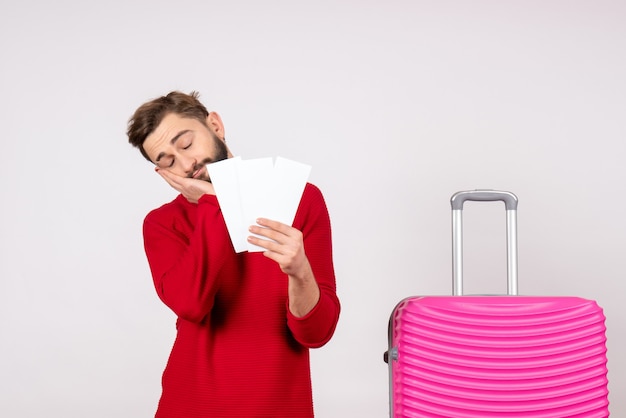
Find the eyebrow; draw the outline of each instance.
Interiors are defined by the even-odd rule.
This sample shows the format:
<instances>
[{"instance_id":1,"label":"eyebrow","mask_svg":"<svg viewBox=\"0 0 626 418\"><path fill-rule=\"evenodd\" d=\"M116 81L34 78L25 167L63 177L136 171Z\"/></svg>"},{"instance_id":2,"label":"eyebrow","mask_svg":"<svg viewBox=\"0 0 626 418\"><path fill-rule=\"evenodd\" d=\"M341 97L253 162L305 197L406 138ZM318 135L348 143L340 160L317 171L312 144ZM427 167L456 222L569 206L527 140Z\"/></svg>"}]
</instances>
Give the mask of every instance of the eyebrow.
<instances>
[{"instance_id":1,"label":"eyebrow","mask_svg":"<svg viewBox=\"0 0 626 418\"><path fill-rule=\"evenodd\" d=\"M170 144L173 145L174 145L179 138L190 131L190 130L186 129L188 130L183 130L181 131L170 140ZM162 153L159 153L155 160L155 162L159 162L161 158L165 156L167 154L164 152L160 152Z\"/></svg>"}]
</instances>

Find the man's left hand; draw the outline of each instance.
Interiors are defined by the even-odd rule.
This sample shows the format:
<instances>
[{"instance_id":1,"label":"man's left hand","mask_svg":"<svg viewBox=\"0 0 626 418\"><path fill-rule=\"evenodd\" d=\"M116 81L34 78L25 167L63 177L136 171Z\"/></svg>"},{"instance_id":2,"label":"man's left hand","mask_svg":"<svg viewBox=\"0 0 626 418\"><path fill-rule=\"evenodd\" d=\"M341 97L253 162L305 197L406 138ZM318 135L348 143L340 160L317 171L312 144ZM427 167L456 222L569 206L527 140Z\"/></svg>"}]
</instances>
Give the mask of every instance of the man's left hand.
<instances>
[{"instance_id":1,"label":"man's left hand","mask_svg":"<svg viewBox=\"0 0 626 418\"><path fill-rule=\"evenodd\" d=\"M251 236L247 239L250 243L256 245L265 249L264 255L278 263L282 271L290 276L300 279L304 279L310 272L310 267L304 249L302 232L297 229L277 221L270 220L260 217L257 221L258 225L254 225L249 228L250 232L259 236Z\"/></svg>"}]
</instances>

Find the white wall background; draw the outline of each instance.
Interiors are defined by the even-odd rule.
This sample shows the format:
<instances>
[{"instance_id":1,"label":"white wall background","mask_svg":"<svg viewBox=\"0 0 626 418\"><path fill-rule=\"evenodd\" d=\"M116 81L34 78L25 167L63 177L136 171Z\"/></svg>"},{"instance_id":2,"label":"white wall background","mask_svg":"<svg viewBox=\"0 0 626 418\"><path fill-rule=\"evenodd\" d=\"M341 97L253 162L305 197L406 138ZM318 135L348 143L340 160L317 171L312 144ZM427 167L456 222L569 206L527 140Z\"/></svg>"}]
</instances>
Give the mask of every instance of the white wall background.
<instances>
[{"instance_id":1,"label":"white wall background","mask_svg":"<svg viewBox=\"0 0 626 418\"><path fill-rule=\"evenodd\" d=\"M625 254L626 60L626 3L620 0L468 1L387 0L383 1L166 1L86 2L77 0L0 2L0 189L2 193L0 224L0 417L152 417L160 392L160 378L174 335L174 317L156 297L142 248L141 225L145 213L175 195L125 139L126 121L139 104L173 89L200 91L205 104L222 115L231 149L246 158L280 155L313 165L312 180L324 191L334 226L336 270L343 312L334 340L312 354L317 417L384 417L388 412L387 372L383 359L389 313L401 298L415 294L450 293L450 196L459 189L490 188L514 191L519 197L520 292L532 295L572 294L598 300L607 315L611 412L617 417L626 416ZM500 205L466 204L466 275L468 293L504 291L504 211Z\"/></svg>"}]
</instances>

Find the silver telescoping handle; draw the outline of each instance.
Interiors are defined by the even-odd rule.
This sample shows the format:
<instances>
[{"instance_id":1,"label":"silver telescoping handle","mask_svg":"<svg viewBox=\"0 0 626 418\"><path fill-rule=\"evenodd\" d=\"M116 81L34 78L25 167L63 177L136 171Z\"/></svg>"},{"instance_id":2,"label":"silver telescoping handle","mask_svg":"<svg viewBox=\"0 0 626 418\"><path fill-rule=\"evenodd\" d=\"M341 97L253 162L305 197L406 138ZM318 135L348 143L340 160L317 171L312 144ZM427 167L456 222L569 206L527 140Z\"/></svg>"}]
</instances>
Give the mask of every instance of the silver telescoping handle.
<instances>
[{"instance_id":1,"label":"silver telescoping handle","mask_svg":"<svg viewBox=\"0 0 626 418\"><path fill-rule=\"evenodd\" d=\"M518 199L513 193L504 191L488 190L458 191L451 197L452 215L453 257L453 295L458 296L463 294L463 241L462 212L464 202L468 200L473 201L501 201L505 202L507 233L507 295L518 295L518 280L517 275L518 271L517 258L517 209Z\"/></svg>"}]
</instances>

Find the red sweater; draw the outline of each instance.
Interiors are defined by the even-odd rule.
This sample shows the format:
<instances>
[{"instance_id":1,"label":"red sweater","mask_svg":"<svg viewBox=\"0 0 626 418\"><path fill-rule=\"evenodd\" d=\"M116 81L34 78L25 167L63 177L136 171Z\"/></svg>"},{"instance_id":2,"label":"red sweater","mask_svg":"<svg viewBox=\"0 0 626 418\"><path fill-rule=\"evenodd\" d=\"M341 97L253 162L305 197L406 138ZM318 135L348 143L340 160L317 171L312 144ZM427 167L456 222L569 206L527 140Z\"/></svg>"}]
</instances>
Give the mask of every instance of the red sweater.
<instances>
[{"instance_id":1,"label":"red sweater","mask_svg":"<svg viewBox=\"0 0 626 418\"><path fill-rule=\"evenodd\" d=\"M281 271L277 263L265 257L262 253L234 253L216 196L204 194L197 204L190 203L181 195L171 202L149 213L144 221L144 244L158 296L177 316L177 335L162 380L163 391L156 414L157 418L293 417L298 418L313 417L313 412L308 349L322 346L331 338L338 320L340 306L335 290L335 280L332 256L330 221L322 193L314 186L307 183L293 225L303 233L305 250L321 292L320 301L305 318L294 317L288 310L287 276Z\"/></svg>"}]
</instances>

